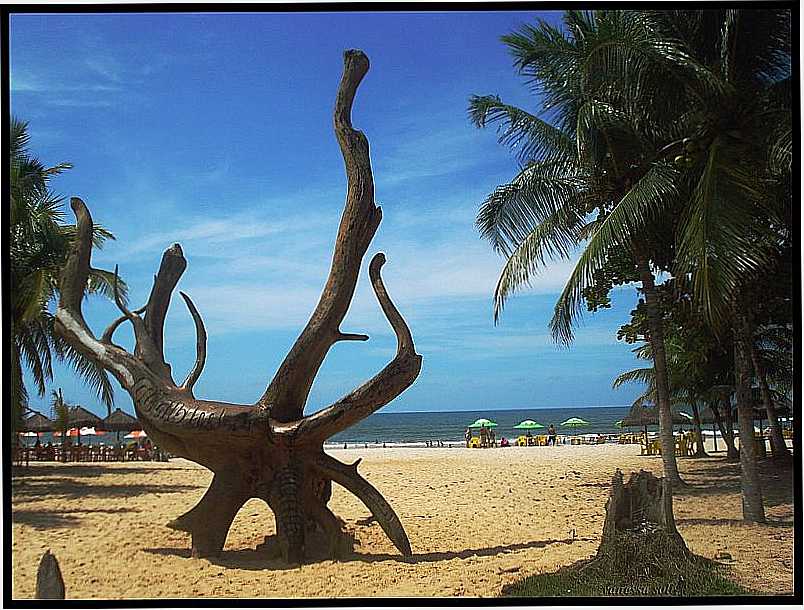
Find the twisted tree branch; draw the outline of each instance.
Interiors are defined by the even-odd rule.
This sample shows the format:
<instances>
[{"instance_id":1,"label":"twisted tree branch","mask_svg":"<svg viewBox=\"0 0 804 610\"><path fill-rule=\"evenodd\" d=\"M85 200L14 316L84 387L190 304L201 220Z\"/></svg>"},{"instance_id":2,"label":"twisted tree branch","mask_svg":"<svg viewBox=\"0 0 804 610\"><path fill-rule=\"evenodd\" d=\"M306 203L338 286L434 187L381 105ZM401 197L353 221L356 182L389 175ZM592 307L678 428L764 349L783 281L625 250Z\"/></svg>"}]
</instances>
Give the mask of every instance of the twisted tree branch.
<instances>
[{"instance_id":1,"label":"twisted tree branch","mask_svg":"<svg viewBox=\"0 0 804 610\"><path fill-rule=\"evenodd\" d=\"M300 421L298 425L297 434L323 440L355 424L392 400L410 386L419 374L421 366L421 356L416 354L410 330L388 295L381 278L381 269L386 260L384 254L378 253L373 258L369 266L369 273L372 285L378 300L397 337L397 351L393 360L373 378L334 404Z\"/></svg>"},{"instance_id":2,"label":"twisted tree branch","mask_svg":"<svg viewBox=\"0 0 804 610\"><path fill-rule=\"evenodd\" d=\"M102 343L111 344L114 333L121 323L129 319L127 315L124 314L111 323L104 332L100 340ZM144 312L147 306L147 304L130 313L139 314Z\"/></svg>"},{"instance_id":3,"label":"twisted tree branch","mask_svg":"<svg viewBox=\"0 0 804 610\"><path fill-rule=\"evenodd\" d=\"M409 540L400 520L393 509L378 490L374 487L357 472L357 462L350 466L339 461L326 454L322 454L315 463L315 467L325 476L344 487L362 501L372 514L398 550L405 556L410 556L412 552Z\"/></svg>"},{"instance_id":4,"label":"twisted tree branch","mask_svg":"<svg viewBox=\"0 0 804 610\"><path fill-rule=\"evenodd\" d=\"M271 405L273 416L281 422L290 422L301 418L311 385L328 351L335 342L351 336L341 334L338 329L347 311L354 293L361 262L381 220L381 211L374 203L374 189L368 142L364 134L352 128L351 113L356 90L369 68L368 58L361 51L351 50L344 53L344 69L336 100L334 115L334 127L344 160L348 184L346 201L337 236L328 280L318 304L306 326L278 370L258 404Z\"/></svg>"},{"instance_id":5,"label":"twisted tree branch","mask_svg":"<svg viewBox=\"0 0 804 610\"><path fill-rule=\"evenodd\" d=\"M172 293L187 265L181 247L177 242L165 250L150 294L148 298L144 320L146 330L154 345L155 358L158 358L158 365L160 369L166 369L169 376L169 367L164 359L163 337L164 329L164 323Z\"/></svg>"},{"instance_id":6,"label":"twisted tree branch","mask_svg":"<svg viewBox=\"0 0 804 610\"><path fill-rule=\"evenodd\" d=\"M194 385L200 376L205 364L206 358L206 348L207 336L203 321L197 309L188 295L181 291L179 293L184 300L193 318L195 324L197 337L197 356L195 364L193 368L183 383L181 388L191 393Z\"/></svg>"}]
</instances>

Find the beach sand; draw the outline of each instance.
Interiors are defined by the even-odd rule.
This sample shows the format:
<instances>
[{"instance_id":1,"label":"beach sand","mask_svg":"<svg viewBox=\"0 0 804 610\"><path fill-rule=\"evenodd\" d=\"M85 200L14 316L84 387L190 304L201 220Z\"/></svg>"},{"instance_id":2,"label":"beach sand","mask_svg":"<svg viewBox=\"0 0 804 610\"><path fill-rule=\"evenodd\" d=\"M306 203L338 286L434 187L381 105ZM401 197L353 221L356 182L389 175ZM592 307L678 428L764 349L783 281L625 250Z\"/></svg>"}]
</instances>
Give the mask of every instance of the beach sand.
<instances>
[{"instance_id":1,"label":"beach sand","mask_svg":"<svg viewBox=\"0 0 804 610\"><path fill-rule=\"evenodd\" d=\"M12 595L16 598L33 598L37 565L43 552L50 548L60 562L69 598L310 597L497 596L505 585L529 575L556 569L594 554L600 539L605 505L615 467L627 473L641 468L661 474L660 457L639 457L639 446L599 445L493 449L337 449L330 453L346 463L362 456L360 472L382 492L402 519L413 549L413 558L402 558L359 500L335 485L330 506L357 536L356 554L343 562L326 561L290 568L253 550L274 528L273 515L262 501L250 500L236 516L221 557L210 560L189 557L189 535L166 528L165 523L192 507L205 491L212 473L181 458L165 463L37 464L15 471L12 486ZM752 590L773 594L793 593L793 535L792 470L777 471L767 462L762 463L767 525L745 525L741 520L739 464L728 464L720 457L709 459L679 458L679 469L692 486L677 493L674 508L679 530L693 551L708 558L728 552L734 579Z\"/></svg>"}]
</instances>

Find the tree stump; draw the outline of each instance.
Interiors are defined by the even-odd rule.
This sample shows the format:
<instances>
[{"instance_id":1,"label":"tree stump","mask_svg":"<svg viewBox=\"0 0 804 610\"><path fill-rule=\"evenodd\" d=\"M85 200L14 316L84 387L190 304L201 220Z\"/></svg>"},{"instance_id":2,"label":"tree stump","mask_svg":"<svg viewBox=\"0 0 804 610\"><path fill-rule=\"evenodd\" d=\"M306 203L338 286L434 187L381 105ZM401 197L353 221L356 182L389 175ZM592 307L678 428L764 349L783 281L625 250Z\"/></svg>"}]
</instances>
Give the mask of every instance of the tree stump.
<instances>
[{"instance_id":1,"label":"tree stump","mask_svg":"<svg viewBox=\"0 0 804 610\"><path fill-rule=\"evenodd\" d=\"M601 542L595 560L616 559L616 563L640 562L653 559L648 554L671 556L688 556L689 552L683 539L676 529L672 508L672 492L670 482L665 478L657 478L652 473L642 470L638 473L631 473L628 481L624 482L623 474L618 468L612 480L612 486L607 504Z\"/></svg>"},{"instance_id":2,"label":"tree stump","mask_svg":"<svg viewBox=\"0 0 804 610\"><path fill-rule=\"evenodd\" d=\"M659 479L649 472L632 473L626 483L620 470L614 475L603 528L602 539L595 556L582 560L551 573L537 574L503 590L503 595L566 597L580 596L655 597L746 594L746 590L727 579L728 572L723 566L691 552L676 529L672 511L671 486L667 479Z\"/></svg>"},{"instance_id":3,"label":"tree stump","mask_svg":"<svg viewBox=\"0 0 804 610\"><path fill-rule=\"evenodd\" d=\"M65 599L65 587L57 559L48 549L41 558L37 573L35 599Z\"/></svg>"}]
</instances>

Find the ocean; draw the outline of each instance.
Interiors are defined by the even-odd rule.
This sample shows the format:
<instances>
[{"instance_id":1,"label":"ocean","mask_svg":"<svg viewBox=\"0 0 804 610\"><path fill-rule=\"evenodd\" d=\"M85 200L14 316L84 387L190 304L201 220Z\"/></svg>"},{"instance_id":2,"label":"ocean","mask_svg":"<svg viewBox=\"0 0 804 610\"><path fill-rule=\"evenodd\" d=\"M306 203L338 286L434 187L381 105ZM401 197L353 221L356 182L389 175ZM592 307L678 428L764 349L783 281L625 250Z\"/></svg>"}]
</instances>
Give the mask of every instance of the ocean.
<instances>
[{"instance_id":1,"label":"ocean","mask_svg":"<svg viewBox=\"0 0 804 610\"><path fill-rule=\"evenodd\" d=\"M614 424L629 413L629 405L619 406L543 408L535 409L453 411L439 412L376 413L329 439L324 445L330 448L359 445L398 447L403 446L424 447L428 441L442 441L445 446L462 446L464 442L464 431L469 424L482 417L490 419L498 424L494 431L498 441L503 437L516 438L521 432L512 428L522 420L531 419L545 426L545 430L534 430L532 434L543 434L551 423L556 427L558 434L613 434L623 431ZM117 433L108 433L99 437L82 437L82 443L115 443ZM590 423L586 426L569 428L559 425L571 417L578 417ZM42 434L40 440L44 444L51 440L51 434ZM22 439L31 445L36 439ZM657 431L657 427L649 425L649 431ZM120 433L121 442L130 442L122 438L126 433Z\"/></svg>"},{"instance_id":2,"label":"ocean","mask_svg":"<svg viewBox=\"0 0 804 610\"><path fill-rule=\"evenodd\" d=\"M598 407L572 407L531 409L398 413L375 413L348 429L330 438L325 445L341 447L345 444L372 445L384 443L388 446L424 446L427 441L443 441L444 446L464 444L464 432L467 426L478 418L485 417L497 423L495 434L498 441L504 436L511 439L522 433L512 428L525 419L531 419L545 426L545 430L534 430L533 434L546 433L546 429L551 423L556 427L558 434L575 434L598 433L610 434L622 432L614 423L629 414L629 406L603 406ZM574 428L562 427L560 423L572 417L578 417L588 422L588 426Z\"/></svg>"}]
</instances>

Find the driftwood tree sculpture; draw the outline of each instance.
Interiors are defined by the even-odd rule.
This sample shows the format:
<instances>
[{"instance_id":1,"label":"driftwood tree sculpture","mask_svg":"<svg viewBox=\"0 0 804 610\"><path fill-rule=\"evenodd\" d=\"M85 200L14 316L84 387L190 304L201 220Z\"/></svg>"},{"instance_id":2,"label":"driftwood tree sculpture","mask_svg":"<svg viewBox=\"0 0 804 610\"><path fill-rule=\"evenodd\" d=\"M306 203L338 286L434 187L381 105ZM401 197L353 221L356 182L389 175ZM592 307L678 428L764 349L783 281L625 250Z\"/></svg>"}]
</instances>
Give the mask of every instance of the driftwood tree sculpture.
<instances>
[{"instance_id":1,"label":"driftwood tree sculpture","mask_svg":"<svg viewBox=\"0 0 804 610\"><path fill-rule=\"evenodd\" d=\"M328 279L316 309L259 401L249 406L195 399L192 389L203 369L206 353L206 333L200 316L189 296L181 293L197 329L197 361L184 382L176 385L163 351L163 327L172 292L187 265L179 243L165 251L146 306L130 312L119 297L115 299L123 314L97 339L82 317L81 303L90 267L93 223L86 205L78 197L70 200L77 219L77 237L61 278L61 295L56 316L56 329L66 340L109 371L132 397L137 415L150 438L163 449L201 464L214 472L213 482L197 506L167 525L192 534L192 556L210 556L221 552L229 527L240 507L252 497L266 501L275 515L277 535L266 539L267 550L294 564L313 554L313 536L326 538L329 557L351 551L353 541L327 505L333 480L361 499L402 555L411 554L410 544L399 518L381 494L357 472L357 463L346 465L323 452L324 440L356 423L395 398L414 382L421 368L421 357L416 354L409 328L387 294L379 272L386 259L380 252L370 261L369 274L374 293L397 337L397 352L392 361L373 378L332 405L306 417L302 415L311 385L329 349L338 341L366 341L368 336L341 332L340 326L354 293L361 262L381 220L381 209L374 204L374 190L367 137L352 127L350 115L355 93L370 64L364 53L352 49L344 53L344 69L335 104L334 127L346 167L348 189ZM136 342L133 354L111 342L116 328L127 320L133 324Z\"/></svg>"}]
</instances>

